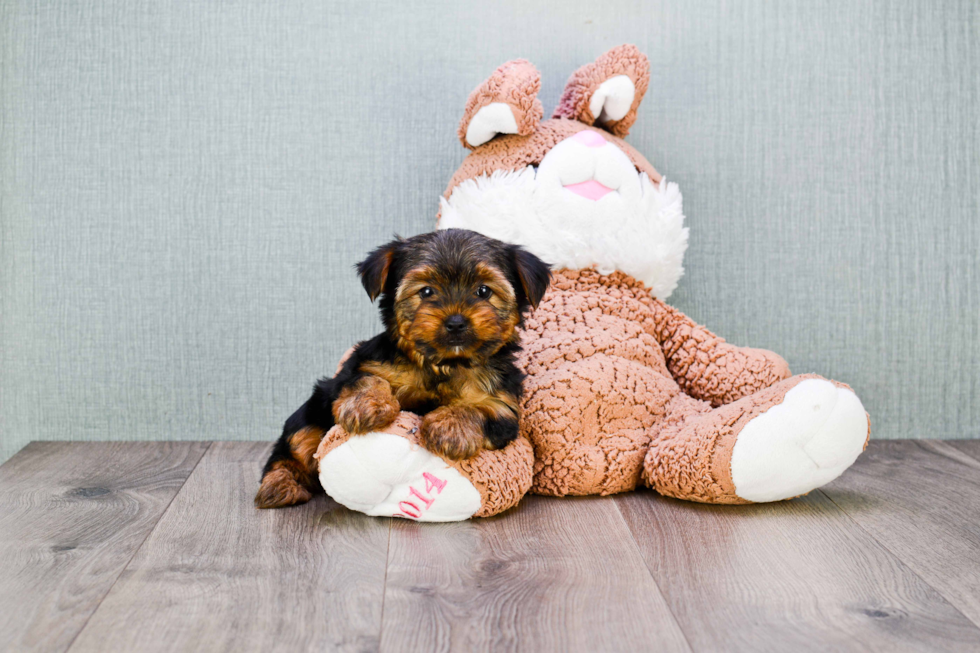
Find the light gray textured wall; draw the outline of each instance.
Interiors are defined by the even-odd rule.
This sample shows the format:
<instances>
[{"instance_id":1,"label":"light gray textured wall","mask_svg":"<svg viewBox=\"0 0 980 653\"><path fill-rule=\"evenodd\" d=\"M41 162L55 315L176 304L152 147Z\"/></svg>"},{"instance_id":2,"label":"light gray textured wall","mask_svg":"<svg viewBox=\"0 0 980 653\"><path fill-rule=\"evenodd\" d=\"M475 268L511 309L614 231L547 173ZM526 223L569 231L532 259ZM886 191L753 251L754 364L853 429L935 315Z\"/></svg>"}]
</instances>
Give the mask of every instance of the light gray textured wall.
<instances>
[{"instance_id":1,"label":"light gray textured wall","mask_svg":"<svg viewBox=\"0 0 980 653\"><path fill-rule=\"evenodd\" d=\"M408 236L431 228L439 194L464 155L454 131L468 92L507 58L529 57L543 73L542 99L549 111L572 70L620 42L636 42L653 61L652 82L630 141L683 190L691 236L687 271L671 302L735 343L768 347L784 354L795 371L814 371L852 383L873 416L875 437L980 437L980 10L975 2L865 3L559 1L449 4L281 2L2 1L0 12L0 185L2 313L0 391L0 461L31 439L274 439L282 421L347 346L377 330L377 318L350 270L362 253L396 231Z\"/></svg>"}]
</instances>

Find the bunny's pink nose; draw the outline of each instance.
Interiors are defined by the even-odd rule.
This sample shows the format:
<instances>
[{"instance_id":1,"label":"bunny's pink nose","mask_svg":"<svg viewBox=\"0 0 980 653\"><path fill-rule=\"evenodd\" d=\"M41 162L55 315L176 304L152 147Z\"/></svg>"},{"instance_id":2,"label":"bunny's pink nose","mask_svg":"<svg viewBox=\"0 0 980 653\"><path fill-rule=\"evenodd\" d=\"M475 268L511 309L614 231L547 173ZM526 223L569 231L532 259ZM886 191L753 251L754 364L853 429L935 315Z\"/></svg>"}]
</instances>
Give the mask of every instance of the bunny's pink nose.
<instances>
[{"instance_id":1,"label":"bunny's pink nose","mask_svg":"<svg viewBox=\"0 0 980 653\"><path fill-rule=\"evenodd\" d=\"M587 147L600 147L606 144L607 142L598 132L591 130L584 130L574 135L573 138Z\"/></svg>"}]
</instances>

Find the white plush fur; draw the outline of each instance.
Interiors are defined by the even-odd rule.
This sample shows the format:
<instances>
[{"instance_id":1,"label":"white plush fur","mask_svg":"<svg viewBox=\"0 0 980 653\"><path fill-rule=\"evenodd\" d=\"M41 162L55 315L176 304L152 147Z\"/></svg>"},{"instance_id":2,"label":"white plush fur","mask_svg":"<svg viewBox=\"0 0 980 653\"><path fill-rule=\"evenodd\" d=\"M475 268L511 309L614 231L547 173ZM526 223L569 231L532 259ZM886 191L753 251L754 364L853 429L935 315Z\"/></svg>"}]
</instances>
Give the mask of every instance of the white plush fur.
<instances>
[{"instance_id":1,"label":"white plush fur","mask_svg":"<svg viewBox=\"0 0 980 653\"><path fill-rule=\"evenodd\" d=\"M531 166L515 171L499 171L462 182L454 190L448 200L442 198L440 228L466 228L503 241L522 245L556 268L580 269L594 267L603 274L619 270L641 280L656 297L665 298L675 289L683 271L683 256L687 247L688 229L683 226L682 197L677 185L663 180L655 186L645 174L640 174L621 150L611 143L598 147L587 147L572 137L555 146L536 169ZM564 186L595 180L614 190L595 202L580 196Z\"/></svg>"}]
</instances>

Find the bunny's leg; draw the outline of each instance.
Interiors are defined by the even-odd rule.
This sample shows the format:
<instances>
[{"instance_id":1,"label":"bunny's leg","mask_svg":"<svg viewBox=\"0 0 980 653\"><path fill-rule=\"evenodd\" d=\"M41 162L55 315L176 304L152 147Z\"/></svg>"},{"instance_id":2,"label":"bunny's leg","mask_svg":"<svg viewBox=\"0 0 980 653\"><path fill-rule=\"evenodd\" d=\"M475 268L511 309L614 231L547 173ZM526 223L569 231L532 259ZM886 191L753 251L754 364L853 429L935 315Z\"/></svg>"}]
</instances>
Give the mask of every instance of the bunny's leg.
<instances>
[{"instance_id":1,"label":"bunny's leg","mask_svg":"<svg viewBox=\"0 0 980 653\"><path fill-rule=\"evenodd\" d=\"M866 445L870 430L869 418L857 396L848 386L813 375L800 375L778 382L770 387L715 409L706 410L703 404L683 395L678 396L677 412L682 416L663 428L653 439L644 462L643 481L665 496L707 503L735 504L776 501L805 494L833 480L851 465Z\"/></svg>"}]
</instances>

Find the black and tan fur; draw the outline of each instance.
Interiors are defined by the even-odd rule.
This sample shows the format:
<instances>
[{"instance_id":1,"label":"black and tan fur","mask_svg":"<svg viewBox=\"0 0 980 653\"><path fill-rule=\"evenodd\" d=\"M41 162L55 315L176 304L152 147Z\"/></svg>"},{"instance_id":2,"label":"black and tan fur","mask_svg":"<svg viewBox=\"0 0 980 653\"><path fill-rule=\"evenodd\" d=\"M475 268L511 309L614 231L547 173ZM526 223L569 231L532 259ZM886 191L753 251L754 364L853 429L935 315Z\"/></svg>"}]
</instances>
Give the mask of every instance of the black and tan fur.
<instances>
[{"instance_id":1,"label":"black and tan fur","mask_svg":"<svg viewBox=\"0 0 980 653\"><path fill-rule=\"evenodd\" d=\"M333 378L319 380L310 399L289 418L263 472L263 479L254 503L261 508L281 507L306 502L319 487L313 455L324 433L337 423L354 436L389 426L403 409L423 415L420 437L425 447L452 460L472 457L484 449L499 449L517 437L522 374L515 365L523 313L540 302L551 278L548 266L529 252L470 231L450 229L394 241L374 250L356 269L372 301L380 296L380 312L386 330L372 339L359 343Z\"/></svg>"}]
</instances>

